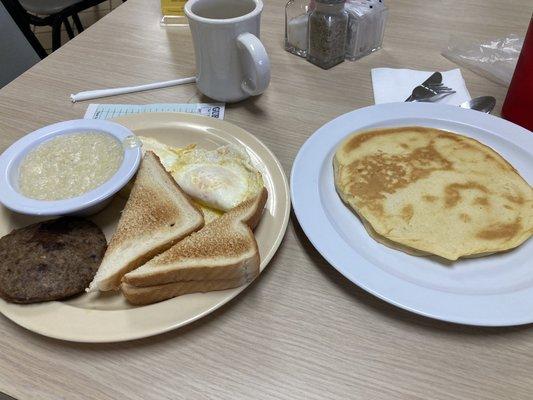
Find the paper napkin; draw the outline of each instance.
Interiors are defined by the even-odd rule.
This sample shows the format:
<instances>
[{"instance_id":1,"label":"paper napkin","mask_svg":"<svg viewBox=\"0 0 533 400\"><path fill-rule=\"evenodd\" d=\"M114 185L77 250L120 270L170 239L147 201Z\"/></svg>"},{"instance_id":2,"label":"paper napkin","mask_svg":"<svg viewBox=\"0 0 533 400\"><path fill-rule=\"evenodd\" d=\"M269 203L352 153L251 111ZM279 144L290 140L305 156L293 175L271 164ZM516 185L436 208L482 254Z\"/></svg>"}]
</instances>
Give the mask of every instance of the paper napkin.
<instances>
[{"instance_id":1,"label":"paper napkin","mask_svg":"<svg viewBox=\"0 0 533 400\"><path fill-rule=\"evenodd\" d=\"M376 68L371 70L375 104L397 102L403 102L410 96L413 89L424 81L436 71L423 71L404 69L380 68ZM458 105L471 99L470 95L463 79L460 69L454 69L449 71L441 72L443 77L443 84L457 92L442 99L435 102L442 104Z\"/></svg>"}]
</instances>

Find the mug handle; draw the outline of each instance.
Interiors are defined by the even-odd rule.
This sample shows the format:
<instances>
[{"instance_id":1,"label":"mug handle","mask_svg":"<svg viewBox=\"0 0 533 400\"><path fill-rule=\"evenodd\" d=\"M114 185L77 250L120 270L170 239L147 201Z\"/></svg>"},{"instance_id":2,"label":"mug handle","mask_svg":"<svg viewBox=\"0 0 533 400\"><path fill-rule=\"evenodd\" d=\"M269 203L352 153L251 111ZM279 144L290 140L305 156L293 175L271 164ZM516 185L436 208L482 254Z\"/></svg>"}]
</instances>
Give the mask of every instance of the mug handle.
<instances>
[{"instance_id":1,"label":"mug handle","mask_svg":"<svg viewBox=\"0 0 533 400\"><path fill-rule=\"evenodd\" d=\"M246 76L241 85L242 89L247 93L252 96L258 95L264 92L268 87L270 80L270 62L265 48L260 40L254 35L250 33L242 33L237 38L237 45L241 52L247 54L248 56L244 58L243 66Z\"/></svg>"}]
</instances>

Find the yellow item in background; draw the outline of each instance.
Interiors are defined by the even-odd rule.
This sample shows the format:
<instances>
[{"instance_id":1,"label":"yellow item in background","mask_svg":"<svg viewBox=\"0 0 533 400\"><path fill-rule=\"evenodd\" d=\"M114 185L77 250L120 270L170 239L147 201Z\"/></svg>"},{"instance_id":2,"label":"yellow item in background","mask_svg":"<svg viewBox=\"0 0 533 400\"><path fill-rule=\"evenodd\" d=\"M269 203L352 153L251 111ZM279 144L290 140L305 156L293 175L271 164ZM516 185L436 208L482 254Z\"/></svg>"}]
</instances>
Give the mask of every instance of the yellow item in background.
<instances>
[{"instance_id":1,"label":"yellow item in background","mask_svg":"<svg viewBox=\"0 0 533 400\"><path fill-rule=\"evenodd\" d=\"M184 6L186 2L186 0L161 0L161 6L162 14L165 16L184 16Z\"/></svg>"},{"instance_id":2,"label":"yellow item in background","mask_svg":"<svg viewBox=\"0 0 533 400\"><path fill-rule=\"evenodd\" d=\"M184 13L184 6L187 0L161 0L161 9L163 17L161 21L161 25L176 25L180 26L187 25L187 20Z\"/></svg>"}]
</instances>

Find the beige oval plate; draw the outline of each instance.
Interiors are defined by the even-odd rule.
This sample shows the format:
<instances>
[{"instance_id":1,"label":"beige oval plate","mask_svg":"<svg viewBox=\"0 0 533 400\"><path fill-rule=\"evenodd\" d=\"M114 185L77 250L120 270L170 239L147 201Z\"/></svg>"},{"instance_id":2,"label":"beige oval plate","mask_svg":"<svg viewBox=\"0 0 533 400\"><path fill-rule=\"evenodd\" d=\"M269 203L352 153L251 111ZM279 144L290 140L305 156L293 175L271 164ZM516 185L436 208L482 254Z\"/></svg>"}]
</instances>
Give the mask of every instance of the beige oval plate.
<instances>
[{"instance_id":1,"label":"beige oval plate","mask_svg":"<svg viewBox=\"0 0 533 400\"><path fill-rule=\"evenodd\" d=\"M0 312L16 323L30 330L49 337L78 342L116 342L141 338L165 332L183 326L208 314L225 304L244 290L246 285L238 288L215 292L190 294L147 306L135 307L128 304L120 293L106 295L86 294L67 300L24 305L8 303L0 299ZM261 272L265 268L281 243L286 230L290 212L290 200L287 179L278 160L265 145L248 132L230 123L208 117L179 113L147 113L127 116L115 120L140 135L154 138L171 146L182 146L194 143L203 148L213 149L226 144L237 144L245 147L256 167L261 171L269 196L261 222L255 231L261 258ZM126 199L119 194L106 209L91 218L102 228L108 240L113 232ZM14 229L39 221L35 218L13 213L1 206L0 211L0 237Z\"/></svg>"}]
</instances>

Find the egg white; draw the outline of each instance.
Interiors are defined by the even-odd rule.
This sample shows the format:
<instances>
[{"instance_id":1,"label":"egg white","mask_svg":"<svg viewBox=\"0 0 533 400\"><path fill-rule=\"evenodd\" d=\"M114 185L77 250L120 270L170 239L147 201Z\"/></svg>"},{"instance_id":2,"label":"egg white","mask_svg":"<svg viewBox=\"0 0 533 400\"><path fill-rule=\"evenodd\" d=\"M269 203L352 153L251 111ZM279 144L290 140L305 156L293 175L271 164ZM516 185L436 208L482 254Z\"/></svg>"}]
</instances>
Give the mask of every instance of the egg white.
<instances>
[{"instance_id":1,"label":"egg white","mask_svg":"<svg viewBox=\"0 0 533 400\"><path fill-rule=\"evenodd\" d=\"M202 204L217 210L225 212L233 208L248 198L258 193L263 185L263 181L260 172L253 166L247 154L231 146L224 146L212 151L190 147L178 152L179 158L171 169L171 173L183 190Z\"/></svg>"},{"instance_id":2,"label":"egg white","mask_svg":"<svg viewBox=\"0 0 533 400\"><path fill-rule=\"evenodd\" d=\"M143 143L143 151L150 150L155 152L161 160L164 167L169 171L180 186L202 209L207 219L212 220L222 213L232 209L243 201L257 194L264 185L261 173L253 166L249 157L245 150L232 145L222 146L215 150L207 150L191 145L184 148L174 148L164 144L152 138L140 137Z\"/></svg>"}]
</instances>

